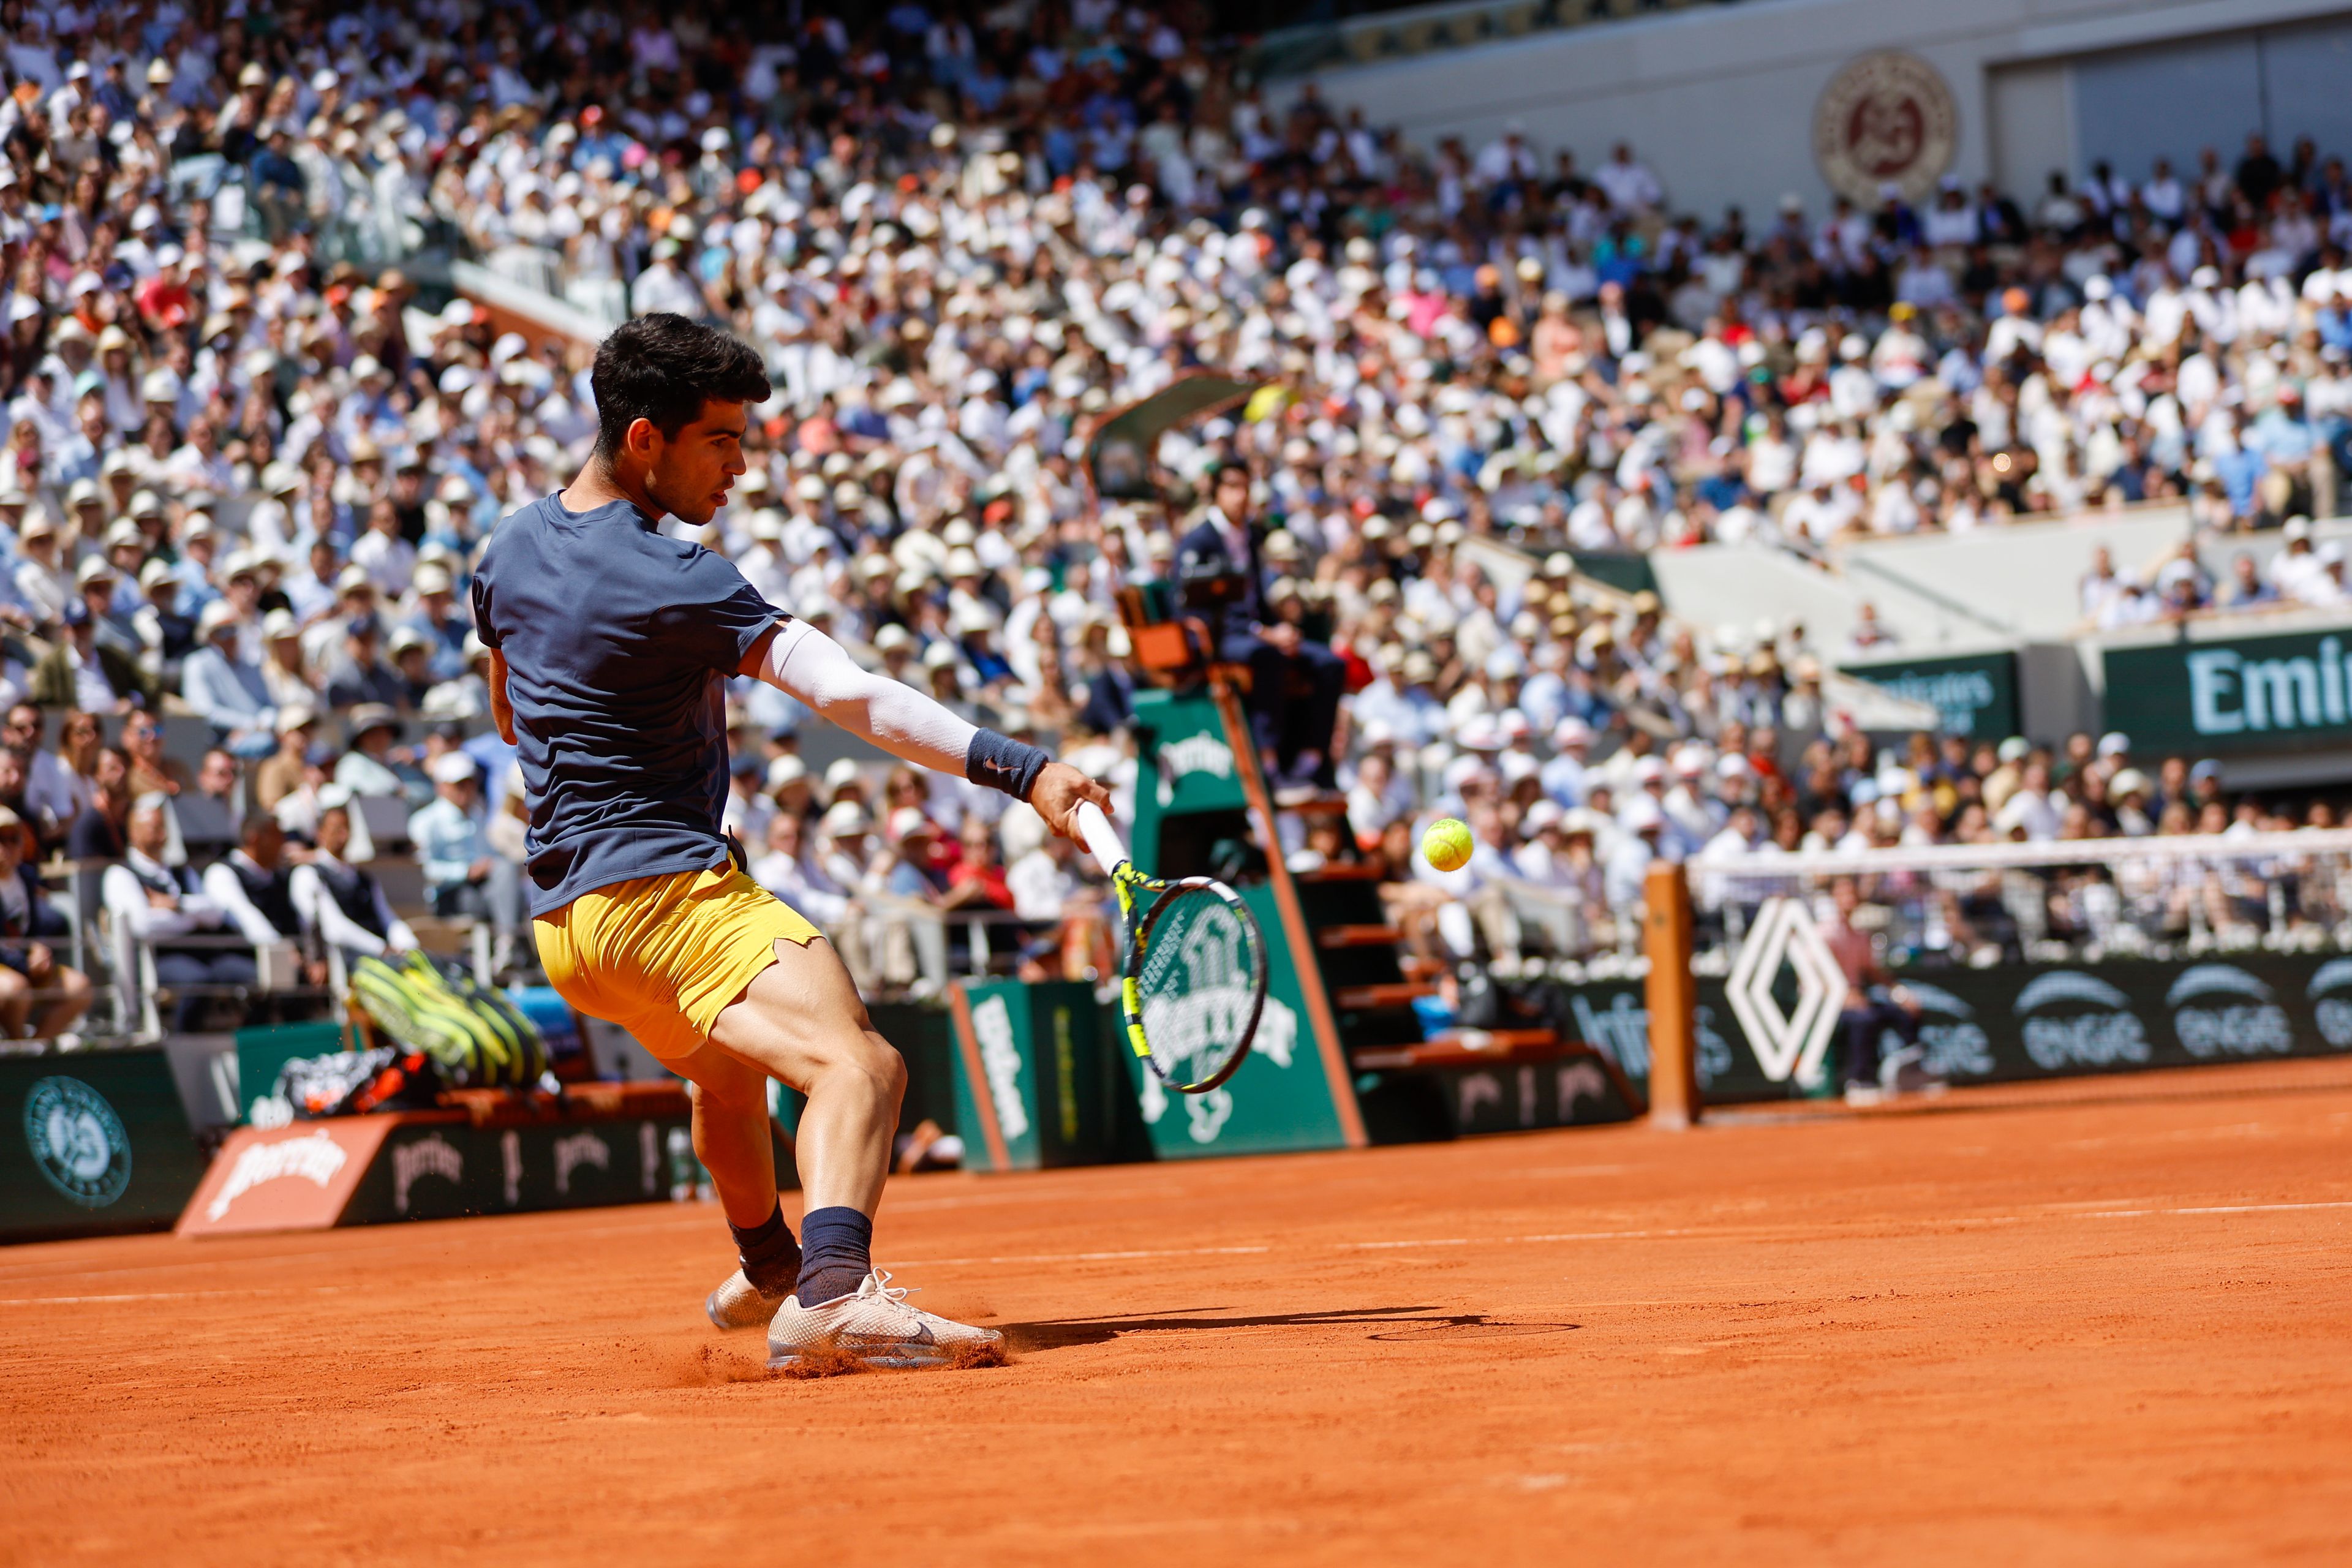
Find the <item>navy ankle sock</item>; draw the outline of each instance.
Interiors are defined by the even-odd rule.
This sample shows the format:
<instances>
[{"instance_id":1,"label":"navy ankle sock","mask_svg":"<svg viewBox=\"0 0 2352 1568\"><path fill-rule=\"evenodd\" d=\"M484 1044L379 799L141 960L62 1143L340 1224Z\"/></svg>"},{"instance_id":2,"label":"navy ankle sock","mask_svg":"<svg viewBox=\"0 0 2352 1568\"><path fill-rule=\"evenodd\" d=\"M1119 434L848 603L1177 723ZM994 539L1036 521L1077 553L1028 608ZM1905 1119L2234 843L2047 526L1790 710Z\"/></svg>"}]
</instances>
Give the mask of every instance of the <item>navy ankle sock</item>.
<instances>
[{"instance_id":1,"label":"navy ankle sock","mask_svg":"<svg viewBox=\"0 0 2352 1568\"><path fill-rule=\"evenodd\" d=\"M804 1215L802 1265L793 1294L803 1309L817 1306L855 1291L870 1269L871 1219L851 1207L835 1206L811 1211Z\"/></svg>"},{"instance_id":2,"label":"navy ankle sock","mask_svg":"<svg viewBox=\"0 0 2352 1568\"><path fill-rule=\"evenodd\" d=\"M802 1262L802 1250L782 1215L780 1202L768 1219L751 1228L730 1224L745 1277L761 1294L772 1297L789 1293L796 1283Z\"/></svg>"}]
</instances>

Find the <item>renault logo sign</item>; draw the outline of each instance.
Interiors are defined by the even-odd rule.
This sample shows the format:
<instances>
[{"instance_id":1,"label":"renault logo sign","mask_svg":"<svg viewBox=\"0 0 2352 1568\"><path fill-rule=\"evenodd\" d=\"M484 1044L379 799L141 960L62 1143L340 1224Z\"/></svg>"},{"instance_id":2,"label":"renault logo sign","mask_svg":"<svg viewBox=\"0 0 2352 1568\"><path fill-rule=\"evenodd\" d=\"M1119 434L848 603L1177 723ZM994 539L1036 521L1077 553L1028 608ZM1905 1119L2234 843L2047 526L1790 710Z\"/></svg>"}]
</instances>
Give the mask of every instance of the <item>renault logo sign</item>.
<instances>
[{"instance_id":1,"label":"renault logo sign","mask_svg":"<svg viewBox=\"0 0 2352 1568\"><path fill-rule=\"evenodd\" d=\"M1802 1083L1816 1081L1848 989L1843 973L1806 907L1797 899L1774 896L1760 904L1727 982L1728 1000L1765 1076L1773 1082L1787 1081L1794 1072ZM1771 991L1784 962L1796 972L1799 994L1794 1013L1783 1014Z\"/></svg>"}]
</instances>

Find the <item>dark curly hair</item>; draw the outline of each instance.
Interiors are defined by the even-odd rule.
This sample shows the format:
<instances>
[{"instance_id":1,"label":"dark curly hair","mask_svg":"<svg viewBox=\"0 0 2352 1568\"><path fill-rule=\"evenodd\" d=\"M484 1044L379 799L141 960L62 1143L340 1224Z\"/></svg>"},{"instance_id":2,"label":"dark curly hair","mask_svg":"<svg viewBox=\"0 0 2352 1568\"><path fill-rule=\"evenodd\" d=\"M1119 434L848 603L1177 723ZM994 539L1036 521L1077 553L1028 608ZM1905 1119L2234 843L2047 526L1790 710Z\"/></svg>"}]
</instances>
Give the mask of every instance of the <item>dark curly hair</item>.
<instances>
[{"instance_id":1,"label":"dark curly hair","mask_svg":"<svg viewBox=\"0 0 2352 1568\"><path fill-rule=\"evenodd\" d=\"M699 416L706 401L760 403L771 396L772 386L762 360L755 350L729 333L669 312L655 312L628 321L604 340L593 363L592 386L599 420L597 455L608 459L617 454L633 422L647 418L669 438Z\"/></svg>"}]
</instances>

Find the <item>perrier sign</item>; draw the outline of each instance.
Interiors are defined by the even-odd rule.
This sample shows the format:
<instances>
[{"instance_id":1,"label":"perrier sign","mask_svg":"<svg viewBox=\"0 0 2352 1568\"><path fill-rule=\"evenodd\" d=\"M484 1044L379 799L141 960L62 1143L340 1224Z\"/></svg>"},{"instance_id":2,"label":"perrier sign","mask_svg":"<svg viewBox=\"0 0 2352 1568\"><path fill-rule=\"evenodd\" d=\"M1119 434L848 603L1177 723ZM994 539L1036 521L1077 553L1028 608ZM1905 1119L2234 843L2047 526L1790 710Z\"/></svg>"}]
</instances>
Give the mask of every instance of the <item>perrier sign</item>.
<instances>
[{"instance_id":1,"label":"perrier sign","mask_svg":"<svg viewBox=\"0 0 2352 1568\"><path fill-rule=\"evenodd\" d=\"M2105 724L2130 736L2136 752L2147 756L2305 750L2352 744L2352 625L2323 630L2250 637L2106 647L2105 652Z\"/></svg>"}]
</instances>

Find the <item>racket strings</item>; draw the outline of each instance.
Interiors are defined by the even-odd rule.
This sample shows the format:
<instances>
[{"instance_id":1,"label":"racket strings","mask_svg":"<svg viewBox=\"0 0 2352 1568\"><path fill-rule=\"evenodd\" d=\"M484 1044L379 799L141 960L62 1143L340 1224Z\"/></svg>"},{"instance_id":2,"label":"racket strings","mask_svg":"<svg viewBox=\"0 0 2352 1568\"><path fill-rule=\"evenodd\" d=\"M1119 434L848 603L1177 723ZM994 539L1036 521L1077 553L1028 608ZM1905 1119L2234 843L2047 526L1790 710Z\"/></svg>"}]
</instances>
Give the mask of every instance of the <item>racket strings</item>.
<instances>
[{"instance_id":1,"label":"racket strings","mask_svg":"<svg viewBox=\"0 0 2352 1568\"><path fill-rule=\"evenodd\" d=\"M1227 900L1204 889L1179 889L1155 908L1137 977L1138 1000L1150 1054L1171 1078L1198 1081L1212 1077L1248 1043L1262 994L1264 959L1245 916Z\"/></svg>"}]
</instances>

